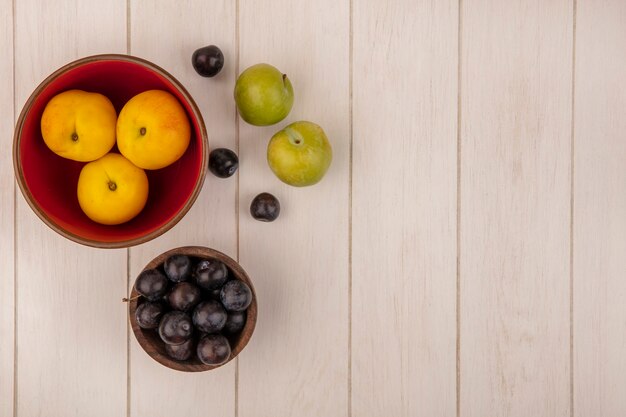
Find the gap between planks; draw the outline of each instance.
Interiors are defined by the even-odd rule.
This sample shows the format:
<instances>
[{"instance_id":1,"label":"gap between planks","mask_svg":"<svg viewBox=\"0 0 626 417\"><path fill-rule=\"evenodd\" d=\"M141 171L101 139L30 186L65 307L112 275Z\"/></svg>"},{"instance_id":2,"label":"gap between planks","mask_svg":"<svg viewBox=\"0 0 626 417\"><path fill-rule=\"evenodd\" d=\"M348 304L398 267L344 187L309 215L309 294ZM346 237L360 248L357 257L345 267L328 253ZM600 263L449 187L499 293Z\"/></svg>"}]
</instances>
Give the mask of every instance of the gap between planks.
<instances>
[{"instance_id":1,"label":"gap between planks","mask_svg":"<svg viewBox=\"0 0 626 417\"><path fill-rule=\"evenodd\" d=\"M349 0L349 63L348 67L349 75L349 84L348 88L349 100L349 148L348 201L348 347L348 362L347 366L348 370L347 377L347 409L348 417L352 417L352 333L353 283L352 257L353 255L353 233L352 220L353 198L353 54L353 0Z\"/></svg>"},{"instance_id":2,"label":"gap between planks","mask_svg":"<svg viewBox=\"0 0 626 417\"><path fill-rule=\"evenodd\" d=\"M240 173L238 169L236 175L235 192L236 246L236 259L239 264L240 262L240 179ZM240 61L240 0L235 0L235 79L237 79L239 73ZM239 357L235 358L234 405L234 417L239 417ZM235 105L234 117L235 119L235 139L236 155L240 154L240 123L236 107Z\"/></svg>"},{"instance_id":3,"label":"gap between planks","mask_svg":"<svg viewBox=\"0 0 626 417\"><path fill-rule=\"evenodd\" d=\"M131 417L131 360L130 323L128 319L126 322L126 332L127 342L126 346L127 362L126 364L127 368L126 413L127 417ZM130 0L126 0L126 51L129 56L131 53L131 7ZM127 261L126 270L127 275L126 286L126 292L129 293L130 283L130 275L131 255L130 248L126 248L126 263Z\"/></svg>"},{"instance_id":4,"label":"gap between planks","mask_svg":"<svg viewBox=\"0 0 626 417\"><path fill-rule=\"evenodd\" d=\"M461 152L461 136L462 106L461 102L462 72L462 0L458 0L458 7L457 46L457 162L457 183L456 196L457 200L456 215L456 304L456 390L456 417L460 417L461 413L461 362L460 358L461 354L461 314L460 310L461 302L461 264L460 260L461 254L461 163L462 159Z\"/></svg>"},{"instance_id":5,"label":"gap between planks","mask_svg":"<svg viewBox=\"0 0 626 417\"><path fill-rule=\"evenodd\" d=\"M570 410L570 416L574 417L574 268L574 170L575 134L575 74L576 52L576 29L577 7L577 0L573 0L572 7L572 46L571 101L571 117L570 162L570 245L569 249L570 261L570 275L569 279L570 291L569 309L570 319L570 378L569 382Z\"/></svg>"},{"instance_id":6,"label":"gap between planks","mask_svg":"<svg viewBox=\"0 0 626 417\"><path fill-rule=\"evenodd\" d=\"M18 258L17 249L18 245L17 228L18 224L17 215L17 188L13 182L13 238L14 268L13 277L13 300L14 304L13 315L13 354L14 358L13 365L13 417L17 417L18 383L18 342L17 344L18 326L17 306L18 294L17 280L18 272ZM13 60L12 65L13 103L13 122L15 123L17 115L16 108L17 108L16 97L16 84L15 80L16 66L16 0L12 0L12 56Z\"/></svg>"}]
</instances>

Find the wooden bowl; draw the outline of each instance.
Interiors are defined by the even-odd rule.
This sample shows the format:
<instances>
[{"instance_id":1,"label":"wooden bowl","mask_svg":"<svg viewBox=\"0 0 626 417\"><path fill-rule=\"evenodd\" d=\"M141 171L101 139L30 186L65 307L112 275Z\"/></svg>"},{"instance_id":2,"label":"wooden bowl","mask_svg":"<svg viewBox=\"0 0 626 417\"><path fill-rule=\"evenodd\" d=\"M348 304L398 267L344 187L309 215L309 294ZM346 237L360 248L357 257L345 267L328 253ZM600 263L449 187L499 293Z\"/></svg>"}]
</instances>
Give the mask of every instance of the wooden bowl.
<instances>
[{"instance_id":1,"label":"wooden bowl","mask_svg":"<svg viewBox=\"0 0 626 417\"><path fill-rule=\"evenodd\" d=\"M208 158L208 141L205 126L200 112L192 97L174 77L161 68L146 60L126 55L107 54L87 57L70 63L54 72L38 86L27 101L18 119L14 136L13 155L15 174L20 188L28 204L44 223L63 236L84 245L102 248L128 247L146 242L164 233L175 225L191 207L201 190L206 174ZM103 225L92 221L81 210L76 193L79 174L85 164L60 157L52 152L45 144L41 135L40 122L44 107L54 95L70 89L79 89L103 94L111 100L118 113L126 102L135 95L146 90L157 89L168 91L178 99L187 113L192 131L190 144L183 156L171 166L157 170L145 170L149 180L149 197L146 205L140 214L129 222L114 226ZM111 152L118 152L115 146Z\"/></svg>"},{"instance_id":2,"label":"wooden bowl","mask_svg":"<svg viewBox=\"0 0 626 417\"><path fill-rule=\"evenodd\" d=\"M145 300L136 291L133 285L129 305L129 319L134 334L140 345L148 355L161 364L175 370L187 372L198 372L211 370L224 365L238 356L248 343L254 331L257 318L257 300L252 282L244 270L235 260L220 252L210 248L195 246L189 246L172 249L158 256L145 266L144 270L159 268L169 256L180 254L199 259L217 259L226 265L231 275L235 278L245 282L250 288L252 292L252 301L247 310L246 322L242 331L238 334L228 338L231 346L231 355L227 362L217 366L205 365L194 355L188 360L183 362L172 359L167 355L164 344L161 340L156 330L147 330L140 328L135 319L136 308Z\"/></svg>"}]
</instances>

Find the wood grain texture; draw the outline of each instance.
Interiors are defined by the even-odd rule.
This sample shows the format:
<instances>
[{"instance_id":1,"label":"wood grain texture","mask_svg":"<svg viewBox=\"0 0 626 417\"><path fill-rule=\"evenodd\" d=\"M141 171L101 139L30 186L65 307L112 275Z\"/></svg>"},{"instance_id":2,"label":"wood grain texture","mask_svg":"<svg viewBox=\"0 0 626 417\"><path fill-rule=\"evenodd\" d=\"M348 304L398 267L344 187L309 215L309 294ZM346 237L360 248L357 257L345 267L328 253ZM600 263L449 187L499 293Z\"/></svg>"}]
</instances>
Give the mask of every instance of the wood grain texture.
<instances>
[{"instance_id":1,"label":"wood grain texture","mask_svg":"<svg viewBox=\"0 0 626 417\"><path fill-rule=\"evenodd\" d=\"M574 176L574 246L573 251L574 323L574 416L620 417L626 415L626 312L626 73L626 3L618 0L608 1L577 0L575 84Z\"/></svg>"},{"instance_id":2,"label":"wood grain texture","mask_svg":"<svg viewBox=\"0 0 626 417\"><path fill-rule=\"evenodd\" d=\"M191 94L201 110L207 129L210 148L223 147L236 148L235 110L232 94L235 77L235 3L227 0L207 2L201 1L187 2L184 6L174 1L156 3L146 0L132 0L130 15L130 53L149 60L161 66L179 80ZM235 361L210 372L187 374L166 368L150 358L141 348L131 332L130 349L131 366L130 411L131 416L152 415L218 416L223 417L233 416L235 411ZM200 196L181 222L166 234L148 243L130 250L130 287L134 284L134 279L149 261L159 254L175 247L195 245L212 247L234 258L237 254L236 178L220 179L208 173ZM191 56L195 49L211 44L219 46L225 55L225 66L215 78L203 78L196 73L191 64Z\"/></svg>"},{"instance_id":3,"label":"wood grain texture","mask_svg":"<svg viewBox=\"0 0 626 417\"><path fill-rule=\"evenodd\" d=\"M457 143L458 7L456 1L379 3L368 1L354 3L354 33L353 108L354 144L352 229L353 233L352 279L353 295L352 328L352 407L354 416L454 416L456 407L456 245Z\"/></svg>"},{"instance_id":4,"label":"wood grain texture","mask_svg":"<svg viewBox=\"0 0 626 417\"><path fill-rule=\"evenodd\" d=\"M211 147L240 148L239 178L219 179L209 173L199 198L181 222L163 236L127 251L86 248L60 237L37 219L15 187L10 151L0 157L0 416L124 416L165 415L243 417L271 416L404 417L623 417L626 413L626 283L626 139L626 3L621 0L469 0L415 1L195 0L183 1L115 0L111 2L0 0L0 142L10 149L15 118L35 86L57 68L76 58L98 53L129 53L151 60L173 74L190 91L203 113ZM176 246L207 245L239 259L257 289L258 325L246 349L233 361L214 371L187 374L162 367L141 349L128 325L127 306L120 302L141 269L157 255ZM271 134L300 118L321 124L334 147L334 161L324 181L300 190L280 183L268 168L264 154ZM290 76L296 95L292 113L275 127L252 127L237 118L232 96L236 73L258 62L272 63ZM217 44L226 56L226 66L216 78L201 78L191 67L191 56L196 47ZM275 223L255 222L249 215L250 200L264 190L278 196L283 212ZM460 385L456 386L456 331L459 335ZM350 116L352 113L352 169L350 176Z\"/></svg>"},{"instance_id":5,"label":"wood grain texture","mask_svg":"<svg viewBox=\"0 0 626 417\"><path fill-rule=\"evenodd\" d=\"M273 126L263 128L251 126L240 120L240 261L256 286L259 308L257 327L249 345L239 358L239 417L272 416L346 416L348 411L348 238L349 118L349 3L321 0L316 2L284 0L240 1L240 6L240 72L251 65L264 62L275 66L288 76L293 86L295 96L293 109L286 119ZM333 162L324 179L316 185L304 188L294 188L280 182L269 169L266 159L267 144L273 134L296 120L308 120L319 124L326 132L333 148ZM251 200L260 192L271 192L281 201L281 216L272 223L262 223L251 218L249 210Z\"/></svg>"},{"instance_id":6,"label":"wood grain texture","mask_svg":"<svg viewBox=\"0 0 626 417\"><path fill-rule=\"evenodd\" d=\"M0 417L13 416L14 378L14 290L15 286L14 255L14 194L15 186L11 151L14 121L13 82L13 2L9 0L1 0L0 5L0 50L4 51L4 58L0 63L0 144L5 151L0 154L0 265L2 265L0 276Z\"/></svg>"},{"instance_id":7,"label":"wood grain texture","mask_svg":"<svg viewBox=\"0 0 626 417\"><path fill-rule=\"evenodd\" d=\"M126 384L126 308L120 301L126 289L126 254L124 250L104 251L83 247L63 238L44 225L29 208L20 193L17 208L16 282L17 288L17 416L104 416L121 415L125 412ZM118 1L99 4L67 0L51 4L25 0L16 2L15 72L16 82L15 107L20 110L33 89L54 70L74 59L97 53L125 51L125 1Z\"/></svg>"},{"instance_id":8,"label":"wood grain texture","mask_svg":"<svg viewBox=\"0 0 626 417\"><path fill-rule=\"evenodd\" d=\"M461 14L461 109L460 330L460 414L464 417L493 415L502 416L570 416L570 369L569 364L570 306L570 165L572 57L572 2L568 0L530 3L525 1L463 0Z\"/></svg>"}]
</instances>

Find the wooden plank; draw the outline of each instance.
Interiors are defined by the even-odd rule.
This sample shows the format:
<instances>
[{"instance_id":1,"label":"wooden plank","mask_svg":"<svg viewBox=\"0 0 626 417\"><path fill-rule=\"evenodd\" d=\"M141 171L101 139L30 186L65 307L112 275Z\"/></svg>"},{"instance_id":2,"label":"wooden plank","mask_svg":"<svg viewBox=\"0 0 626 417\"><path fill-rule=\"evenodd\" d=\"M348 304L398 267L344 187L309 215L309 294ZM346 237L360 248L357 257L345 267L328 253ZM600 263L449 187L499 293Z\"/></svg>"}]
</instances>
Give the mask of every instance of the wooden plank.
<instances>
[{"instance_id":1,"label":"wooden plank","mask_svg":"<svg viewBox=\"0 0 626 417\"><path fill-rule=\"evenodd\" d=\"M616 417L626 415L626 397L623 390L626 385L626 319L625 311L626 287L626 173L626 71L626 3L618 0L598 2L578 0L576 26L574 166L573 278L574 310L573 321L574 416L589 416Z\"/></svg>"},{"instance_id":2,"label":"wooden plank","mask_svg":"<svg viewBox=\"0 0 626 417\"><path fill-rule=\"evenodd\" d=\"M15 187L13 171L12 153L8 150L12 149L12 143L14 120L13 83L13 2L9 0L1 0L0 5L0 50L4 51L5 58L0 63L0 143L5 151L0 154L0 263L2 270L0 279L0 416L13 416L14 397L14 310L15 306L14 299L15 279L14 272L14 193Z\"/></svg>"},{"instance_id":3,"label":"wooden plank","mask_svg":"<svg viewBox=\"0 0 626 417\"><path fill-rule=\"evenodd\" d=\"M293 85L295 96L294 106L288 117L276 125L263 128L252 126L240 119L240 260L256 285L259 307L257 327L250 343L239 358L239 416L346 416L348 411L348 233L349 205L349 3L324 0L314 2L285 0L240 1L240 71L254 64L266 62L286 73ZM314 186L296 189L282 183L271 173L266 160L266 147L271 135L296 120L309 120L322 126L333 146L333 162L325 178ZM250 201L260 192L271 192L281 201L281 215L274 223L265 223L254 220L249 213Z\"/></svg>"},{"instance_id":4,"label":"wooden plank","mask_svg":"<svg viewBox=\"0 0 626 417\"><path fill-rule=\"evenodd\" d=\"M570 416L570 354L570 171L572 55L572 2L568 0L541 2L482 0L462 1L461 20L461 70L460 321L460 414L465 417L492 415L505 416Z\"/></svg>"},{"instance_id":5,"label":"wooden plank","mask_svg":"<svg viewBox=\"0 0 626 417\"><path fill-rule=\"evenodd\" d=\"M17 291L17 415L26 416L44 415L57 416L122 416L126 409L126 310L119 300L126 292L126 250L98 250L80 246L57 235L35 216L20 194L17 207L16 281ZM15 107L20 110L33 89L50 73L71 60L96 53L124 52L126 46L125 1L86 4L78 1L69 0L46 4L32 0L16 1L15 70L16 91Z\"/></svg>"},{"instance_id":6,"label":"wooden plank","mask_svg":"<svg viewBox=\"0 0 626 417\"><path fill-rule=\"evenodd\" d=\"M178 2L162 2L156 7L150 0L133 0L131 4L130 37L130 53L152 61L174 75L190 92L199 106L206 124L211 148L220 147L236 149L235 109L232 94L235 78L235 3L227 0L207 2L199 0L188 2L182 7ZM131 367L130 414L137 415L233 416L235 411L235 362L212 371L199 374L185 374L165 368L147 356L131 333ZM220 179L208 173L203 189L192 208L178 225L164 235L147 244L131 249L130 255L131 287L136 276L151 259L169 249L180 246L197 245L212 247L236 259L237 251L236 178ZM218 45L225 55L225 66L215 78L203 78L196 73L191 65L191 56L195 49L211 44Z\"/></svg>"},{"instance_id":7,"label":"wooden plank","mask_svg":"<svg viewBox=\"0 0 626 417\"><path fill-rule=\"evenodd\" d=\"M402 3L354 2L354 68L353 73L354 149L352 226L353 230L352 405L354 416L454 416L456 405L456 238L457 150L458 6L457 1Z\"/></svg>"}]
</instances>

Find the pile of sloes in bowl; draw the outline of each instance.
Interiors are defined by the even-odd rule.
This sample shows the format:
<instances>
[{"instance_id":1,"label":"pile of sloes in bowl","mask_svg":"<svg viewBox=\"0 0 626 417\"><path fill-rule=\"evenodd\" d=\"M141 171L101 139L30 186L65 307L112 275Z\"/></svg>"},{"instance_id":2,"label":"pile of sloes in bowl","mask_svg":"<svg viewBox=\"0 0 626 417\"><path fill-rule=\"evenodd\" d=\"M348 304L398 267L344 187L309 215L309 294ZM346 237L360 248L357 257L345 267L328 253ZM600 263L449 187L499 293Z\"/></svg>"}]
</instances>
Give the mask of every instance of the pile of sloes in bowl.
<instances>
[{"instance_id":1,"label":"pile of sloes in bowl","mask_svg":"<svg viewBox=\"0 0 626 417\"><path fill-rule=\"evenodd\" d=\"M224 263L216 259L199 258L191 256L178 254L170 256L160 265L153 269L146 269L135 280L135 289L140 296L137 303L134 318L138 326L146 331L152 331L158 333L158 338L152 338L162 342L166 353L173 360L183 362L197 359L205 365L218 366L230 360L232 344L245 327L248 308L253 300L253 292L245 282L237 278Z\"/></svg>"}]
</instances>

